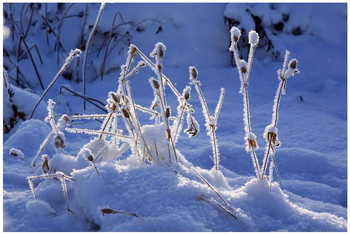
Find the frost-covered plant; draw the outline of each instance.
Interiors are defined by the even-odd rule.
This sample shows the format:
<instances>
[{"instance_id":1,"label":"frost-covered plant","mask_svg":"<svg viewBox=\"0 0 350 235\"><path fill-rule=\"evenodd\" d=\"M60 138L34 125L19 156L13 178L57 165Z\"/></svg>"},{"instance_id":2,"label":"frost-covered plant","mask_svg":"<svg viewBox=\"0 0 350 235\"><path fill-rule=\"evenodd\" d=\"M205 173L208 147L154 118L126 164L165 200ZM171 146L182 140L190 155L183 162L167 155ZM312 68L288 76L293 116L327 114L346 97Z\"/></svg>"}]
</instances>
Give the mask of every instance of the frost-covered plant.
<instances>
[{"instance_id":1,"label":"frost-covered plant","mask_svg":"<svg viewBox=\"0 0 350 235\"><path fill-rule=\"evenodd\" d=\"M77 49L71 51L67 58L66 58L64 63L51 82L48 86L44 91L33 108L32 112L31 113L30 118L32 118L37 108L41 101L48 92L52 87L54 84L60 77L63 73L69 66L75 57L79 57L81 53L81 50Z\"/></svg>"},{"instance_id":2,"label":"frost-covered plant","mask_svg":"<svg viewBox=\"0 0 350 235\"><path fill-rule=\"evenodd\" d=\"M249 32L249 42L250 46L248 58L248 62L239 59L239 54L237 44L241 35L241 31L236 27L232 27L230 31L231 33L231 45L229 50L233 52L237 67L241 84L240 92L243 97L243 107L244 125L246 145L246 149L251 155L257 178L264 179L268 164L271 158L274 160L270 164L270 180L272 180L273 168L275 168L278 175L276 160L274 156L275 152L275 148L280 146L280 143L278 139L278 131L277 126L278 122L279 108L282 94L285 94L286 87L288 78L300 72L297 67L298 61L295 59L289 60L290 52L286 51L283 68L277 71L278 75L279 83L275 96L271 123L265 128L264 137L267 142L263 162L261 168L255 151L258 147L256 136L252 131L250 116L250 111L248 90L249 78L251 71L253 61L254 53L259 41L259 35L253 30Z\"/></svg>"},{"instance_id":3,"label":"frost-covered plant","mask_svg":"<svg viewBox=\"0 0 350 235\"><path fill-rule=\"evenodd\" d=\"M25 156L21 150L15 148L11 148L9 152L9 156L10 155L13 157L17 157L21 159L23 161L33 169L31 165L25 160Z\"/></svg>"},{"instance_id":4,"label":"frost-covered plant","mask_svg":"<svg viewBox=\"0 0 350 235\"><path fill-rule=\"evenodd\" d=\"M198 71L195 67L191 66L189 68L190 84L194 85L199 97L202 108L202 109L206 124L205 124L207 132L207 135L210 136L213 154L213 156L214 166L217 171L219 169L219 165L220 157L218 145L216 136L216 132L218 118L221 110L225 93L225 89L221 87L221 91L219 100L215 109L214 115L210 115L210 112L208 106L201 88L201 83L198 79Z\"/></svg>"},{"instance_id":5,"label":"frost-covered plant","mask_svg":"<svg viewBox=\"0 0 350 235\"><path fill-rule=\"evenodd\" d=\"M53 145L57 153L62 153L62 149L66 146L65 143L65 137L64 132L63 132L66 127L71 125L71 119L66 115L62 115L56 124L54 117L54 112L53 110L55 106L55 102L51 99L49 99L48 102L47 111L48 109L48 114L46 118L45 119L46 122L49 122L52 129L46 137L40 146L35 156L34 157L31 165L34 167L36 166L36 162L38 158L41 154L44 149L49 142L52 137L54 137L53 141Z\"/></svg>"},{"instance_id":6,"label":"frost-covered plant","mask_svg":"<svg viewBox=\"0 0 350 235\"><path fill-rule=\"evenodd\" d=\"M34 198L37 199L33 182L34 180L45 179L56 179L60 180L64 196L68 212L72 212L71 208L70 210L69 202L67 186L66 180L76 181L75 180L75 179L66 175L63 173L58 171L52 174L44 174L36 176L33 176L27 177L28 183L29 185Z\"/></svg>"},{"instance_id":7,"label":"frost-covered plant","mask_svg":"<svg viewBox=\"0 0 350 235\"><path fill-rule=\"evenodd\" d=\"M250 153L255 171L257 177L261 179L260 173L260 169L258 159L255 151L258 147L256 136L252 130L250 110L248 88L249 82L249 78L255 50L259 40L258 34L254 31L249 31L249 39L250 47L248 59L248 62L239 59L239 54L237 44L239 40L241 35L241 31L236 27L232 27L231 31L231 47L228 49L233 52L238 71L241 84L240 91L243 97L243 110L244 124L246 147L246 151Z\"/></svg>"},{"instance_id":8,"label":"frost-covered plant","mask_svg":"<svg viewBox=\"0 0 350 235\"><path fill-rule=\"evenodd\" d=\"M175 146L182 128L184 115L187 113L187 121L188 127L185 131L190 137L198 135L199 130L199 126L193 115L194 111L189 103L191 87L187 86L181 94L164 74L162 61L165 54L166 46L161 43L157 43L150 55L156 61L154 62L143 53L134 45L130 45L127 58L125 64L121 66L121 70L118 82L118 86L116 92L109 92L106 107L108 111L108 115L76 115L68 118L71 120L78 118L82 119L99 118L104 120L99 130L66 127L67 132L99 135L95 141L104 141L104 147L101 148L99 153L95 153L94 163L98 159L102 159L103 151L110 148L115 148L118 156L128 149L132 150L132 155L138 157L140 160L149 162L152 164L178 162L177 151ZM156 78L150 78L149 82L153 91L154 98L152 104L147 108L137 104L134 98L130 78L145 66L150 67L156 75ZM176 117L172 115L171 108L168 104L165 90L167 86L170 87L171 91L176 95L178 104ZM143 125L138 116L139 111L150 115L150 119L155 121L155 125ZM135 59L138 54L142 60L134 65ZM123 134L123 127L127 130L128 134ZM122 126L117 119L122 119L123 123Z\"/></svg>"},{"instance_id":9,"label":"frost-covered plant","mask_svg":"<svg viewBox=\"0 0 350 235\"><path fill-rule=\"evenodd\" d=\"M265 127L264 137L266 141L266 148L261 171L261 177L264 177L266 171L267 165L271 157L272 157L274 166L277 167L275 160L275 148L280 146L281 144L278 138L278 131L277 127L279 116L279 110L281 99L282 94L285 94L287 82L288 79L292 76L299 73L298 66L298 60L294 59L289 60L290 52L286 50L283 68L278 70L277 73L278 73L279 85L276 92L272 114L271 124ZM272 172L269 176L272 177Z\"/></svg>"}]
</instances>

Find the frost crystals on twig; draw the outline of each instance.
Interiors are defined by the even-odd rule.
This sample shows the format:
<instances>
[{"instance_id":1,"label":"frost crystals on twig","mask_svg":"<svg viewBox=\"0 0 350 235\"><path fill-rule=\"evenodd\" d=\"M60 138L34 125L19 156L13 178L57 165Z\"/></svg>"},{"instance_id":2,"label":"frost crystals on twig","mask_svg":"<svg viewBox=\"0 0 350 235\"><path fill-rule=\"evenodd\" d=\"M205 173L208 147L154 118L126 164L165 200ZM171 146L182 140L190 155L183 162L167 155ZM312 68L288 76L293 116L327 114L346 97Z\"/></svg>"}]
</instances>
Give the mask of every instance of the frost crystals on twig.
<instances>
[{"instance_id":1,"label":"frost crystals on twig","mask_svg":"<svg viewBox=\"0 0 350 235\"><path fill-rule=\"evenodd\" d=\"M286 87L287 81L290 77L295 75L299 73L297 66L299 62L295 59L289 60L290 52L286 50L283 68L277 71L279 81L279 85L276 92L272 114L271 124L266 127L265 130L264 137L266 141L266 146L261 173L261 177L264 178L268 163L270 162L270 157L273 157L274 162L269 164L273 164L276 170L276 172L278 175L277 164L274 158L275 148L280 146L281 144L278 139L278 131L277 127L279 116L279 110L281 98L282 94L285 94Z\"/></svg>"},{"instance_id":2,"label":"frost crystals on twig","mask_svg":"<svg viewBox=\"0 0 350 235\"><path fill-rule=\"evenodd\" d=\"M192 66L189 67L190 84L194 85L199 97L202 108L203 113L206 123L207 135L210 136L212 146L213 156L214 166L217 171L219 169L219 165L220 157L217 141L216 134L217 122L218 118L222 105L225 93L225 89L221 88L220 98L216 107L214 116L211 116L209 110L208 106L201 88L201 83L198 79L198 72L196 68Z\"/></svg>"},{"instance_id":3,"label":"frost crystals on twig","mask_svg":"<svg viewBox=\"0 0 350 235\"><path fill-rule=\"evenodd\" d=\"M53 174L44 174L37 176L33 176L27 177L28 183L32 192L34 198L37 199L36 192L35 194L35 189L33 183L34 180L42 179L46 179L55 178L59 179L61 183L64 196L66 202L67 210L70 212L72 212L69 205L68 191L67 189L66 180L76 181L75 180L75 179L71 177L64 174L64 173L57 171L59 172L57 172Z\"/></svg>"},{"instance_id":4,"label":"frost crystals on twig","mask_svg":"<svg viewBox=\"0 0 350 235\"><path fill-rule=\"evenodd\" d=\"M251 120L248 89L249 82L249 78L253 61L254 53L258 43L259 39L258 34L254 31L249 31L249 42L250 46L248 58L248 62L239 59L239 56L237 44L241 35L241 31L236 27L232 27L231 31L231 47L228 49L233 52L238 71L239 76L241 84L240 91L243 97L243 110L244 124L246 147L246 151L250 153L255 171L257 178L261 178L260 173L260 169L258 159L255 151L258 147L258 144L256 140L256 135L253 133L251 125Z\"/></svg>"}]
</instances>

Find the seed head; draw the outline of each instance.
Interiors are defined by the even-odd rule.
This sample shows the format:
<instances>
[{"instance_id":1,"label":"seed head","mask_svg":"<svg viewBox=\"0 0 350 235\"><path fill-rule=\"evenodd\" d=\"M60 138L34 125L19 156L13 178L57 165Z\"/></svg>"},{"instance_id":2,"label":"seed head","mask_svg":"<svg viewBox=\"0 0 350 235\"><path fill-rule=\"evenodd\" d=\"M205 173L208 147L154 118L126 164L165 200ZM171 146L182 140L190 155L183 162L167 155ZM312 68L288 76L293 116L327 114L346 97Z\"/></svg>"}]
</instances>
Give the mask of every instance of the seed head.
<instances>
[{"instance_id":1,"label":"seed head","mask_svg":"<svg viewBox=\"0 0 350 235\"><path fill-rule=\"evenodd\" d=\"M189 67L190 77L191 80L196 80L198 76L198 71L194 66L191 66Z\"/></svg>"},{"instance_id":2,"label":"seed head","mask_svg":"<svg viewBox=\"0 0 350 235\"><path fill-rule=\"evenodd\" d=\"M154 88L157 90L159 90L159 86L160 88L158 81L154 79L152 79L152 83Z\"/></svg>"},{"instance_id":3,"label":"seed head","mask_svg":"<svg viewBox=\"0 0 350 235\"><path fill-rule=\"evenodd\" d=\"M159 53L159 57L161 57L161 59L164 55L164 51L160 48Z\"/></svg>"},{"instance_id":4,"label":"seed head","mask_svg":"<svg viewBox=\"0 0 350 235\"><path fill-rule=\"evenodd\" d=\"M292 59L289 63L289 67L292 69L296 69L297 67L298 61L296 59Z\"/></svg>"},{"instance_id":5,"label":"seed head","mask_svg":"<svg viewBox=\"0 0 350 235\"><path fill-rule=\"evenodd\" d=\"M45 174L49 172L50 170L49 162L48 159L48 155L44 154L43 156L42 154L43 161L42 166L42 170Z\"/></svg>"},{"instance_id":6,"label":"seed head","mask_svg":"<svg viewBox=\"0 0 350 235\"><path fill-rule=\"evenodd\" d=\"M250 148L252 148L256 149L257 147L257 141L254 139L250 140L252 139L248 139L248 143Z\"/></svg>"},{"instance_id":7,"label":"seed head","mask_svg":"<svg viewBox=\"0 0 350 235\"><path fill-rule=\"evenodd\" d=\"M65 147L64 134L61 132L58 133L60 134L56 136L54 140L54 146L57 148L63 148Z\"/></svg>"},{"instance_id":8,"label":"seed head","mask_svg":"<svg viewBox=\"0 0 350 235\"><path fill-rule=\"evenodd\" d=\"M163 68L162 64L158 64L157 67L160 72L161 72Z\"/></svg>"},{"instance_id":9,"label":"seed head","mask_svg":"<svg viewBox=\"0 0 350 235\"><path fill-rule=\"evenodd\" d=\"M232 27L230 31L231 35L231 39L234 44L237 44L241 35L241 31L236 27Z\"/></svg>"},{"instance_id":10,"label":"seed head","mask_svg":"<svg viewBox=\"0 0 350 235\"><path fill-rule=\"evenodd\" d=\"M252 29L249 33L249 44L253 44L251 45L256 46L258 44L259 40L259 36L257 32L253 30Z\"/></svg>"},{"instance_id":11,"label":"seed head","mask_svg":"<svg viewBox=\"0 0 350 235\"><path fill-rule=\"evenodd\" d=\"M168 107L170 106L166 107L165 114L166 118L169 118L171 114L170 107Z\"/></svg>"},{"instance_id":12,"label":"seed head","mask_svg":"<svg viewBox=\"0 0 350 235\"><path fill-rule=\"evenodd\" d=\"M247 62L244 60L240 60L240 63L239 61L241 68L241 73L245 74L246 72L247 74Z\"/></svg>"},{"instance_id":13,"label":"seed head","mask_svg":"<svg viewBox=\"0 0 350 235\"><path fill-rule=\"evenodd\" d=\"M129 119L130 118L130 114L129 114L128 110L127 110L124 108L122 108L122 112L125 118Z\"/></svg>"},{"instance_id":14,"label":"seed head","mask_svg":"<svg viewBox=\"0 0 350 235\"><path fill-rule=\"evenodd\" d=\"M104 208L102 209L101 210L102 214L113 214L117 213L117 212L109 208Z\"/></svg>"},{"instance_id":15,"label":"seed head","mask_svg":"<svg viewBox=\"0 0 350 235\"><path fill-rule=\"evenodd\" d=\"M14 157L17 157L18 155L17 151L10 151L10 155Z\"/></svg>"},{"instance_id":16,"label":"seed head","mask_svg":"<svg viewBox=\"0 0 350 235\"><path fill-rule=\"evenodd\" d=\"M90 154L87 158L88 161L93 162L94 161L94 157L91 155Z\"/></svg>"},{"instance_id":17,"label":"seed head","mask_svg":"<svg viewBox=\"0 0 350 235\"><path fill-rule=\"evenodd\" d=\"M112 98L115 102L119 104L120 103L120 99L118 97L115 93L112 92L110 93Z\"/></svg>"},{"instance_id":18,"label":"seed head","mask_svg":"<svg viewBox=\"0 0 350 235\"><path fill-rule=\"evenodd\" d=\"M129 52L131 57L135 57L137 50L135 46L134 45L130 45L130 47Z\"/></svg>"}]
</instances>

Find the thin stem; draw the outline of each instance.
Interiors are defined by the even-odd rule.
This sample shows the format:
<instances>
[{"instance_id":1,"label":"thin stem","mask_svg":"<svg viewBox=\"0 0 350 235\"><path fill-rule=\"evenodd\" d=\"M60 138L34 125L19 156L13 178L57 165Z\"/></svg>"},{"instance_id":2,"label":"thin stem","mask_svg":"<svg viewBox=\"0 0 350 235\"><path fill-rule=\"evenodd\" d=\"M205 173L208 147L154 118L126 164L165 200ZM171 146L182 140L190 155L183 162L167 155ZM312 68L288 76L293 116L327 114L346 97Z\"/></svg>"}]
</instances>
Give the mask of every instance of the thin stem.
<instances>
[{"instance_id":1,"label":"thin stem","mask_svg":"<svg viewBox=\"0 0 350 235\"><path fill-rule=\"evenodd\" d=\"M67 55L68 57L68 54L65 49L62 43L58 37L57 33L55 32L54 28L51 24L46 18L46 17L41 14L39 8L38 10L35 6L35 8L37 12L49 28L51 30L49 31L53 33L53 34L56 39L57 43L58 43L62 50L66 57Z\"/></svg>"},{"instance_id":2,"label":"thin stem","mask_svg":"<svg viewBox=\"0 0 350 235\"><path fill-rule=\"evenodd\" d=\"M268 161L270 156L270 152L272 148L272 142L270 139L267 145L267 148L266 153L264 157L263 164L263 166L261 170L260 177L261 175L261 179L264 179L266 170L267 168Z\"/></svg>"},{"instance_id":3,"label":"thin stem","mask_svg":"<svg viewBox=\"0 0 350 235\"><path fill-rule=\"evenodd\" d=\"M179 117L178 115L178 120L174 135L173 134L174 138L174 141L177 142L177 139L178 133L180 129L181 123L182 121L185 108L185 104L181 106L181 111Z\"/></svg>"},{"instance_id":4,"label":"thin stem","mask_svg":"<svg viewBox=\"0 0 350 235\"><path fill-rule=\"evenodd\" d=\"M278 90L276 96L277 96L276 103L274 109L276 109L272 112L275 114L273 118L273 123L274 127L277 127L278 121L279 118L278 118L280 103L281 98L282 94L283 87L285 86L286 82L286 80L284 79L282 79L279 84Z\"/></svg>"},{"instance_id":5,"label":"thin stem","mask_svg":"<svg viewBox=\"0 0 350 235\"><path fill-rule=\"evenodd\" d=\"M104 103L103 103L100 101L96 99L89 97L85 97L82 95L62 85L61 87L60 85L60 92L61 94L61 90L64 89L73 94L73 96L76 96L80 98L84 99L89 103L93 105L102 111L106 113L108 112L104 107ZM98 103L102 105L102 107L98 105L91 101L96 101L94 102Z\"/></svg>"},{"instance_id":6,"label":"thin stem","mask_svg":"<svg viewBox=\"0 0 350 235\"><path fill-rule=\"evenodd\" d=\"M250 73L254 55L255 47L250 47L247 72L244 74L242 73L241 66L239 62L238 51L238 49L236 45L234 45L233 50L235 60L238 71L241 84L240 93L242 93L243 99L243 104L244 128L246 136L247 139L248 135L248 134L252 132L250 112L249 98L248 87L248 81ZM258 178L261 178L261 175L259 175L260 171L260 169L257 156L256 155L255 148L253 147L249 147L248 149L251 155L253 161L256 174Z\"/></svg>"},{"instance_id":7,"label":"thin stem","mask_svg":"<svg viewBox=\"0 0 350 235\"><path fill-rule=\"evenodd\" d=\"M93 27L91 31L87 42L86 49L84 54L83 63L83 69L82 73L83 83L83 94L85 98L86 96L86 66L88 53L91 41L94 34L96 30L104 9L105 5L105 3L101 3L99 11L95 22ZM86 110L86 101L84 98L84 110Z\"/></svg>"},{"instance_id":8,"label":"thin stem","mask_svg":"<svg viewBox=\"0 0 350 235\"><path fill-rule=\"evenodd\" d=\"M52 87L54 84L63 73L69 66L72 61L75 57L80 56L81 51L78 49L73 50L75 51L71 51L71 52L68 57L67 57L65 62L60 69L46 89L44 91L40 98L38 100L31 113L30 118L30 120L33 116L36 109L41 101L48 92Z\"/></svg>"},{"instance_id":9,"label":"thin stem","mask_svg":"<svg viewBox=\"0 0 350 235\"><path fill-rule=\"evenodd\" d=\"M275 100L275 101L273 109L272 119L272 123L274 127L277 127L278 121L279 108L281 99L282 91L284 86L286 82L286 79L282 78L281 79L276 93ZM271 139L269 140L268 141L267 148L265 156L264 155L263 167L261 171L261 176L263 179L267 168L267 164L270 157L272 145L272 139Z\"/></svg>"},{"instance_id":10,"label":"thin stem","mask_svg":"<svg viewBox=\"0 0 350 235\"><path fill-rule=\"evenodd\" d=\"M160 83L160 87L158 94L161 105L162 114L163 118L163 122L165 123L167 138L167 139L171 144L176 162L178 162L175 146L171 133L171 131L168 118L166 115L166 109L167 103L165 95L165 88L162 73L161 68L158 66L156 66L157 70L158 80ZM159 64L161 67L161 63L159 58Z\"/></svg>"},{"instance_id":11,"label":"thin stem","mask_svg":"<svg viewBox=\"0 0 350 235\"><path fill-rule=\"evenodd\" d=\"M216 135L216 133L214 129L216 127L212 126L212 132L211 130L212 135L213 149L214 161L215 170L218 170L219 168L219 154L217 150Z\"/></svg>"},{"instance_id":12,"label":"thin stem","mask_svg":"<svg viewBox=\"0 0 350 235\"><path fill-rule=\"evenodd\" d=\"M207 129L207 134L210 136L211 140L213 155L214 165L216 170L218 170L219 166L219 154L217 145L216 134L215 135L216 124L212 122L208 106L206 101L204 97L204 95L200 86L200 82L197 80L193 82L193 83L199 96L200 96L200 102L204 111L203 113L206 121Z\"/></svg>"},{"instance_id":13,"label":"thin stem","mask_svg":"<svg viewBox=\"0 0 350 235\"><path fill-rule=\"evenodd\" d=\"M32 9L29 21L27 27L26 32L24 34L24 38L26 38L30 28L32 21L34 10L34 8L32 8Z\"/></svg>"},{"instance_id":14,"label":"thin stem","mask_svg":"<svg viewBox=\"0 0 350 235\"><path fill-rule=\"evenodd\" d=\"M142 133L141 127L137 113L135 106L134 98L133 97L130 82L127 82L127 87L130 99L131 106L133 110L133 112L135 116L135 121L137 125L137 127L139 134L140 135L145 146L149 154L153 161L154 161L154 157L153 157L151 152Z\"/></svg>"},{"instance_id":15,"label":"thin stem","mask_svg":"<svg viewBox=\"0 0 350 235\"><path fill-rule=\"evenodd\" d=\"M250 150L251 156L254 162L256 175L257 175L257 178L261 179L260 170L260 168L258 160L255 149L252 147L250 147Z\"/></svg>"},{"instance_id":16,"label":"thin stem","mask_svg":"<svg viewBox=\"0 0 350 235\"><path fill-rule=\"evenodd\" d=\"M112 37L115 21L117 15L121 13L118 12L120 11L116 12L113 18L112 25L108 36L108 40L106 44L106 47L102 62L100 74L101 78L101 82L103 79L103 78L105 70L105 66L107 58L107 55L110 43L112 39Z\"/></svg>"},{"instance_id":17,"label":"thin stem","mask_svg":"<svg viewBox=\"0 0 350 235\"><path fill-rule=\"evenodd\" d=\"M19 40L22 40L24 45L25 45L26 49L32 63L34 70L39 81L40 85L43 91L45 89L40 75L34 60L29 48L25 40L25 38L21 35Z\"/></svg>"}]
</instances>

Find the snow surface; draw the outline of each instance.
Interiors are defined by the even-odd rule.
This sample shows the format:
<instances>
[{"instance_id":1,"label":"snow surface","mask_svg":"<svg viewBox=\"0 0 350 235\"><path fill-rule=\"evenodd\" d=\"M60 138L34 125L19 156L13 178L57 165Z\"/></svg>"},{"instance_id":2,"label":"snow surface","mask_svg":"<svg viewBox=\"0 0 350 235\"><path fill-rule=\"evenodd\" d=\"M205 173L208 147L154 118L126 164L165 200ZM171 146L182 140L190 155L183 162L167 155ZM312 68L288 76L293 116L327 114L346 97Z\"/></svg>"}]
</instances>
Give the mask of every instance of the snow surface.
<instances>
[{"instance_id":1,"label":"snow surface","mask_svg":"<svg viewBox=\"0 0 350 235\"><path fill-rule=\"evenodd\" d=\"M188 84L188 66L195 66L198 70L203 92L210 111L215 109L221 87L225 88L226 92L216 130L220 154L220 171L213 170L212 151L210 141L204 130L205 121L201 111L201 104L197 94L192 89L190 103L195 111L194 116L200 125L201 133L191 139L182 131L176 144L179 163L152 165L143 163L127 149L119 159L114 148L108 146L103 155L103 160L95 164L97 169L85 158L88 150L96 157L107 142L95 136L64 132L66 145L62 153L56 153L51 141L42 152L49 157L51 171L60 171L76 180L67 182L69 203L73 213L67 211L61 183L54 178L33 181L38 200L33 199L26 177L42 174L41 165L33 170L23 160L8 155L11 148L20 149L30 163L44 139L51 132L51 126L44 121L47 112L45 104L49 98L56 102L55 115L63 115L103 113L99 109L89 104L84 112L82 99L58 89L63 85L82 94L81 79L73 77L71 81L61 77L48 93L31 120L20 120L9 133L4 134L3 157L3 219L4 231L223 231L347 231L347 109L346 4L264 4L260 3L200 4L139 4L114 3L105 5L94 42L103 41L103 32L109 32L115 12L119 10L125 22L134 22L135 27L121 24L118 28L120 35L129 30L131 42L148 56L157 42L163 42L167 49L163 59L163 71L181 92ZM299 61L298 68L301 73L289 80L286 92L281 101L278 130L279 138L282 144L275 153L280 179L275 175L273 183L256 179L249 155L245 152L242 98L239 92L240 83L236 68L230 63L230 28L224 24L223 16L234 18L240 22L237 28L244 28L240 40L247 40L249 31L256 28L250 13L260 17L268 35L280 56L273 56L259 45L264 40L260 38L249 81L251 120L254 131L262 147L264 128L270 123L275 94L279 82L276 71L282 68L285 49ZM118 89L119 66L125 63L127 48L120 43L107 60L103 81L99 80L100 58L91 59L87 67L87 95L105 102L109 92ZM51 46L47 46L45 29L40 28L41 23L33 26L26 39L30 45L37 45L42 54L44 65L35 57L44 85L48 86L64 61L63 56L58 64L53 49L54 37L49 34ZM27 80L27 89L20 88L12 78L11 85L14 92L13 101L21 112L29 115L42 92L30 60L26 57L18 63ZM141 69L131 81L134 97L138 104L148 108L153 99L148 80L150 76L155 76L150 69ZM62 43L69 52L79 45L83 17L66 17L61 29ZM161 125L157 126L145 115L140 113L145 138L155 140L161 154L168 156ZM100 4L89 4L86 30L94 24ZM47 13L57 28L57 4L48 4ZM68 14L77 15L85 10L85 4L73 4ZM176 111L177 100L167 87L167 103ZM4 87L4 119L9 119L11 112ZM82 124L82 128L98 129L102 123L93 120ZM9 36L3 43L10 52L16 45ZM13 4L14 16L19 17L22 4ZM283 30L277 31L274 24L284 22ZM256 151L261 163L265 148ZM14 65L4 57L4 66L10 68ZM100 212L106 208L115 211L110 214ZM31 14L28 9L24 19L28 22ZM15 68L9 71L10 78L15 76ZM287 22L282 21L286 14L290 17ZM11 30L11 24L5 20L6 26ZM9 4L4 4L4 10L9 10ZM243 60L248 58L243 49ZM46 14L43 7L39 12ZM15 62L15 54L10 59Z\"/></svg>"}]
</instances>

